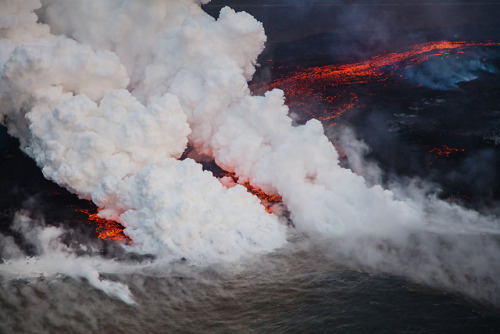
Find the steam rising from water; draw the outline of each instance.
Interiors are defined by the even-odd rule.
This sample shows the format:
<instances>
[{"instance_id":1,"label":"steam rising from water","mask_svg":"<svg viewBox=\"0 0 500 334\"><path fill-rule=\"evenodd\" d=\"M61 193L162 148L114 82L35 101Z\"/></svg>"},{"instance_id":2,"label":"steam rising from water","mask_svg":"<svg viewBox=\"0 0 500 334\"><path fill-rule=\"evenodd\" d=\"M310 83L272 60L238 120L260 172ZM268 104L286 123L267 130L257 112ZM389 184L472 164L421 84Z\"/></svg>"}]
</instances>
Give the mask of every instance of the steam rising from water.
<instances>
[{"instance_id":1,"label":"steam rising from water","mask_svg":"<svg viewBox=\"0 0 500 334\"><path fill-rule=\"evenodd\" d=\"M270 252L286 246L288 233L301 234L313 244L320 244L338 259L364 267L413 276L417 280L459 290L478 298L499 302L498 270L487 264L500 259L500 250L494 236L499 231L495 220L427 196L421 189L396 187L389 191L378 185L368 185L363 177L339 166L337 153L325 135L319 121L312 120L301 126L293 126L281 91L274 90L262 96L251 96L247 83L252 77L257 56L264 47L265 37L262 25L249 15L224 8L216 20L204 13L196 0L150 1L146 4L135 1L23 1L0 3L0 92L1 114L10 134L20 139L22 149L37 162L46 177L84 198L91 199L102 209L100 216L119 221L134 242L127 250L142 254L152 254L161 262L171 263L184 259L189 264L201 266L240 261L252 255ZM129 303L134 302L125 285L99 278L99 272L117 272L123 264L90 256L77 256L57 241L62 232L49 226L39 231L35 257L26 262L13 242L4 242L2 270L12 275L27 275L31 272L60 273L85 278L93 285ZM281 195L295 227L287 228L282 217L268 214L257 199L240 186L228 189L192 159L179 160L188 142L201 154L212 156L219 166L236 173L242 182L247 181L269 193ZM20 234L28 235L30 221L12 224ZM475 242L464 241L464 236L479 236Z\"/></svg>"}]
</instances>

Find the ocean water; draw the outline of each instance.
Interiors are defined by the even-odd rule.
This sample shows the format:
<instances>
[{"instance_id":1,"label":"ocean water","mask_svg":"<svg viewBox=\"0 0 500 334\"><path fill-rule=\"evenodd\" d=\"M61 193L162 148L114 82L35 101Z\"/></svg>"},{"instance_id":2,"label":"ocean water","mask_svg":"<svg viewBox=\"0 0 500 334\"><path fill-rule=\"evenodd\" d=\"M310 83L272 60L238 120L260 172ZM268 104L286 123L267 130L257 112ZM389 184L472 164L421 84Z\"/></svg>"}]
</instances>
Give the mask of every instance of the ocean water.
<instances>
[{"instance_id":1,"label":"ocean water","mask_svg":"<svg viewBox=\"0 0 500 334\"><path fill-rule=\"evenodd\" d=\"M5 333L135 333L139 332L156 333L418 333L497 333L500 328L500 318L498 311L457 295L425 287L396 276L364 272L320 263L310 254L294 254L285 261L278 256L269 260L274 270L253 268L234 275L212 272L185 272L173 276L156 274L109 275L129 285L137 304L133 306L112 298L83 281L65 277L22 279L10 281L2 280L0 287L0 332Z\"/></svg>"}]
</instances>

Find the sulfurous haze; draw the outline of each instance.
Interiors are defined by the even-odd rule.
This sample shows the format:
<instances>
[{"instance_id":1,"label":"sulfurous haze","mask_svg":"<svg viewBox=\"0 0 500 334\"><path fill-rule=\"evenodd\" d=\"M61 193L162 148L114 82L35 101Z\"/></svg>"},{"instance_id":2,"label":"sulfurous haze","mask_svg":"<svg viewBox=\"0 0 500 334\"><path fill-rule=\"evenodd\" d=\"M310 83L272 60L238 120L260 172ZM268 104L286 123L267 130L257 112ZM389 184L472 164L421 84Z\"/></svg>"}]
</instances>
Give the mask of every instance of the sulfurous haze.
<instances>
[{"instance_id":1,"label":"sulfurous haze","mask_svg":"<svg viewBox=\"0 0 500 334\"><path fill-rule=\"evenodd\" d=\"M266 38L262 24L246 13L223 7L217 20L205 13L197 0L105 1L0 1L0 114L11 135L19 138L22 150L37 162L44 176L83 198L90 199L101 209L99 216L120 222L133 243L122 246L129 252L151 256L167 268L180 260L197 267L241 263L252 257L292 246L297 235L336 261L352 266L405 275L417 281L459 291L475 298L496 304L500 302L499 270L490 264L500 260L500 248L496 239L499 229L498 220L437 199L432 192L412 184L396 184L389 190L376 183L377 177L365 178L339 165L338 154L316 119L299 126L292 125L282 91L273 90L260 97L252 95L247 83L253 77L257 58L264 48ZM2 273L12 277L63 274L87 279L90 284L131 304L133 299L126 285L99 277L100 272L139 272L147 265L103 259L85 249L79 252L63 243L61 229L45 226L30 229L31 220L20 212L11 228L31 242L37 255L28 259L10 236L2 236ZM269 214L256 198L240 185L228 188L195 160L180 157L189 144L195 152L189 156L210 156L221 167L270 194L279 194L290 215ZM364 147L351 134L353 147Z\"/></svg>"}]
</instances>

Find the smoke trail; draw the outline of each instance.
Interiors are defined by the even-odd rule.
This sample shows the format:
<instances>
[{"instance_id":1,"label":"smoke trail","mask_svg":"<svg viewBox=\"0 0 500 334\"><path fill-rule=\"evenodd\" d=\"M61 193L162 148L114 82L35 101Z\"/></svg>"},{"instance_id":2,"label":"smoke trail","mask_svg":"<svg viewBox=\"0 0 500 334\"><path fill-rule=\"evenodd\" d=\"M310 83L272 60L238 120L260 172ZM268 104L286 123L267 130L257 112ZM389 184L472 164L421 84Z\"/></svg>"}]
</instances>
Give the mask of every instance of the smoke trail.
<instances>
[{"instance_id":1,"label":"smoke trail","mask_svg":"<svg viewBox=\"0 0 500 334\"><path fill-rule=\"evenodd\" d=\"M11 3L1 2L0 79L1 114L10 134L20 139L22 149L38 163L45 176L84 198L91 198L102 210L100 216L119 221L133 240L130 251L154 255L167 261L187 260L189 264L206 265L227 261L234 262L250 255L274 250L286 244L287 229L277 216L268 214L255 198L239 186L228 189L191 159L178 160L189 142L198 153L213 156L218 165L271 194L281 195L297 230L313 239L336 238L349 240L344 247L339 241L340 253L364 265L391 271L408 255L390 256L386 266L379 241L384 240L402 249L414 230L442 234L456 228L472 233L496 231L496 224L489 219L436 200L404 196L376 185L370 187L362 177L338 165L338 154L325 135L320 122L313 119L302 126L293 127L281 90L274 90L262 96L252 96L246 82L254 75L256 58L264 47L265 37L262 25L249 15L224 8L216 20L204 13L196 0L149 1L145 3L134 1L26 1ZM440 248L438 241L432 248L420 243L411 249L424 252L432 269L441 263L431 261ZM90 276L79 273L97 287L104 289L93 270ZM365 236L376 239L353 248L351 241ZM460 257L454 256L451 266L458 276L463 273L456 264ZM411 276L415 267L402 271ZM34 9L43 23L37 23ZM364 257L373 250L374 257Z\"/></svg>"},{"instance_id":2,"label":"smoke trail","mask_svg":"<svg viewBox=\"0 0 500 334\"><path fill-rule=\"evenodd\" d=\"M451 57L433 58L417 66L406 68L403 75L407 81L413 84L418 84L424 87L437 90L446 90L458 88L457 84L461 82L467 82L478 78L480 73L484 72L493 73L497 71L495 67L480 60L485 59L485 54L477 51L459 58L455 57Z\"/></svg>"}]
</instances>

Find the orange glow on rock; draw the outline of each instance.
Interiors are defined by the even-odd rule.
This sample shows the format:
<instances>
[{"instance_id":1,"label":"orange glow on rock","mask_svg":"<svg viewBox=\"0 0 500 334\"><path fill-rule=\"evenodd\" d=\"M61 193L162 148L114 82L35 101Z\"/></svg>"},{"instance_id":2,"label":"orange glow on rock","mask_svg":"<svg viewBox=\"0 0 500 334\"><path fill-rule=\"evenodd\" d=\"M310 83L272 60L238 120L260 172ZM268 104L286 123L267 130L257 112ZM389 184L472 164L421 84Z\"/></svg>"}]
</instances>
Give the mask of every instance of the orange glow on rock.
<instances>
[{"instance_id":1,"label":"orange glow on rock","mask_svg":"<svg viewBox=\"0 0 500 334\"><path fill-rule=\"evenodd\" d=\"M457 152L463 152L466 150L462 148L458 148L450 147L446 145L442 145L441 147L435 147L428 151L428 154L433 156L435 158L443 157L445 158L449 158L452 153Z\"/></svg>"},{"instance_id":2,"label":"orange glow on rock","mask_svg":"<svg viewBox=\"0 0 500 334\"><path fill-rule=\"evenodd\" d=\"M233 172L227 172L224 176L232 179L235 184L240 184L244 186L247 190L249 192L255 196L258 197L262 204L265 208L268 213L272 213L271 207L275 204L282 202L282 197L278 194L268 194L261 189L257 187L251 185L250 182L238 183L239 177Z\"/></svg>"},{"instance_id":3,"label":"orange glow on rock","mask_svg":"<svg viewBox=\"0 0 500 334\"><path fill-rule=\"evenodd\" d=\"M98 216L98 212L102 209L97 209L97 212L94 212L90 209L76 209L75 211L84 213L88 216L89 222L96 225L95 231L97 232L98 238L105 240L112 240L127 243L131 243L132 241L124 232L124 227L119 223L115 221L105 219Z\"/></svg>"}]
</instances>

